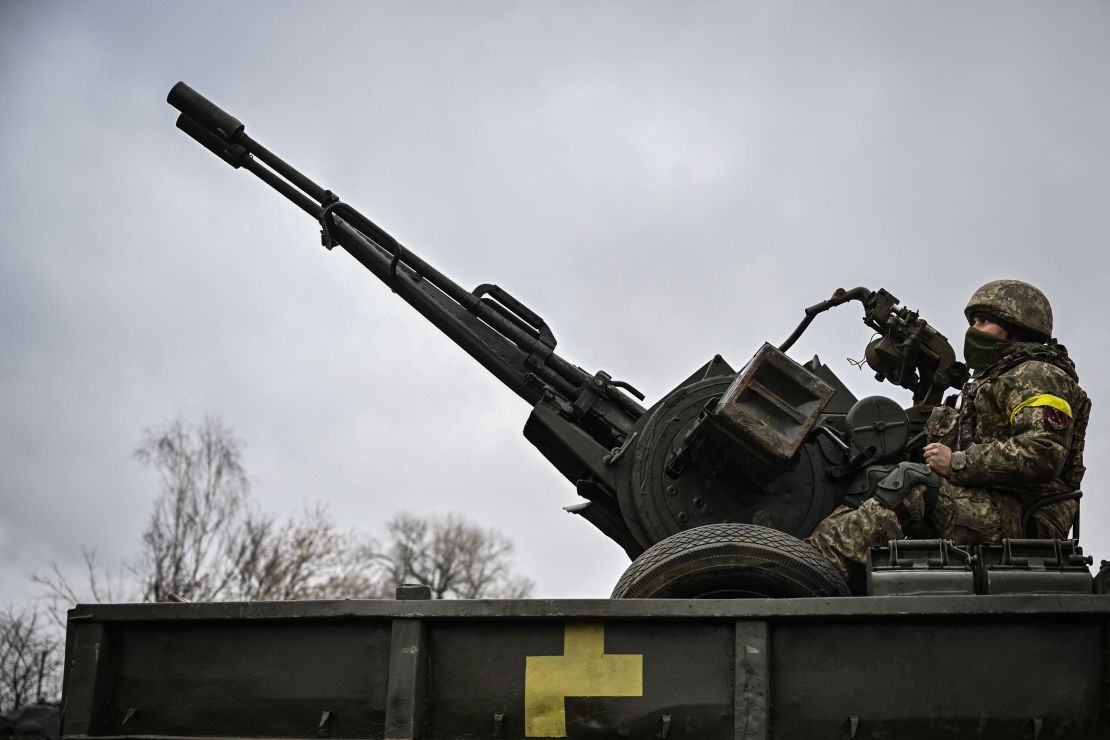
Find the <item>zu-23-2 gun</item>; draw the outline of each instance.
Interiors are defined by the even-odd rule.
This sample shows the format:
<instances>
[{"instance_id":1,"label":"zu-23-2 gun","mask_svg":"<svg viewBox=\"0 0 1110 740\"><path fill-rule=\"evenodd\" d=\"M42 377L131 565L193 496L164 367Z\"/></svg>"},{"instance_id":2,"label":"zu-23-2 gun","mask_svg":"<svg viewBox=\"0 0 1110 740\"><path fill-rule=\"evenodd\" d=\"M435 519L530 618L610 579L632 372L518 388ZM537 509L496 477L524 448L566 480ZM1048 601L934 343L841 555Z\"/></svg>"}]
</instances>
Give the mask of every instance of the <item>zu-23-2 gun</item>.
<instances>
[{"instance_id":1,"label":"zu-23-2 gun","mask_svg":"<svg viewBox=\"0 0 1110 740\"><path fill-rule=\"evenodd\" d=\"M856 299L864 306L864 323L880 336L867 345L865 357L877 377L913 391L915 409L937 404L946 388L962 385L967 373L944 336L885 290L838 290L829 299L806 309L803 321L780 347L765 344L739 372L717 355L647 409L636 388L601 371L589 373L555 353L556 337L541 317L499 286L485 283L468 292L333 193L321 187L247 135L242 123L180 81L170 92L167 101L181 112L176 126L234 168L250 171L319 222L324 247L341 247L533 407L523 435L574 485L585 502L567 508L596 526L634 558L666 538L707 525L727 523L753 525L802 539L841 501L854 475L866 465L914 458L925 417L877 395L859 401L817 357L800 365L784 354L820 312ZM719 594L715 587L695 587L679 595Z\"/></svg>"}]
</instances>

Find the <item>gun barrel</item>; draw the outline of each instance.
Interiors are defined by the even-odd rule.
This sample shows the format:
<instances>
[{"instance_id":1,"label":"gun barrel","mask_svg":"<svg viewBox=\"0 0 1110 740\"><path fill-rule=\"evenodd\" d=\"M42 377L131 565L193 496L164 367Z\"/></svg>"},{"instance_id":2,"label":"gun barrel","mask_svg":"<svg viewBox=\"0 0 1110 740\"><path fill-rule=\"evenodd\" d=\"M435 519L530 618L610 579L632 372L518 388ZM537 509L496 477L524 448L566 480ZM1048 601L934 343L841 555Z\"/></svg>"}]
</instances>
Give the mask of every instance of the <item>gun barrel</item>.
<instances>
[{"instance_id":1,"label":"gun barrel","mask_svg":"<svg viewBox=\"0 0 1110 740\"><path fill-rule=\"evenodd\" d=\"M325 247L340 246L526 401L533 405L552 392L573 404L593 376L554 353L555 339L539 317L496 286L484 285L468 292L405 247L382 228L289 165L245 133L244 124L181 81L172 88L166 100L181 112L176 126L233 167L247 169L321 223ZM616 384L610 382L602 391L615 410L603 406L600 412L611 431L610 437L622 438L645 410Z\"/></svg>"},{"instance_id":2,"label":"gun barrel","mask_svg":"<svg viewBox=\"0 0 1110 740\"><path fill-rule=\"evenodd\" d=\"M166 101L196 123L227 142L231 142L244 131L244 124L197 92L184 82L179 82L171 88Z\"/></svg>"},{"instance_id":3,"label":"gun barrel","mask_svg":"<svg viewBox=\"0 0 1110 740\"><path fill-rule=\"evenodd\" d=\"M241 146L230 143L211 132L208 128L185 113L180 113L175 126L234 168L240 168L250 154Z\"/></svg>"}]
</instances>

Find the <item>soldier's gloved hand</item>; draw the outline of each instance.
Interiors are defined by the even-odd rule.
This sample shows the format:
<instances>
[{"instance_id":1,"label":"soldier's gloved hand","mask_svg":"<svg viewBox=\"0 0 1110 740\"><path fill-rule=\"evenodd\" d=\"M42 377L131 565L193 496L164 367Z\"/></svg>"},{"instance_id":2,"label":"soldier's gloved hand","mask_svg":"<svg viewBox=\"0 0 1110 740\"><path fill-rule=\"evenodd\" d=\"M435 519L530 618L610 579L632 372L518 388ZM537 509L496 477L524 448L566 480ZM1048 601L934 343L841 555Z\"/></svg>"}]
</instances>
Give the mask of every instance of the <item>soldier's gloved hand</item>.
<instances>
[{"instance_id":1,"label":"soldier's gloved hand","mask_svg":"<svg viewBox=\"0 0 1110 740\"><path fill-rule=\"evenodd\" d=\"M952 449L947 446L939 443L930 443L923 448L923 453L925 462L931 469L944 478L948 478L951 472Z\"/></svg>"}]
</instances>

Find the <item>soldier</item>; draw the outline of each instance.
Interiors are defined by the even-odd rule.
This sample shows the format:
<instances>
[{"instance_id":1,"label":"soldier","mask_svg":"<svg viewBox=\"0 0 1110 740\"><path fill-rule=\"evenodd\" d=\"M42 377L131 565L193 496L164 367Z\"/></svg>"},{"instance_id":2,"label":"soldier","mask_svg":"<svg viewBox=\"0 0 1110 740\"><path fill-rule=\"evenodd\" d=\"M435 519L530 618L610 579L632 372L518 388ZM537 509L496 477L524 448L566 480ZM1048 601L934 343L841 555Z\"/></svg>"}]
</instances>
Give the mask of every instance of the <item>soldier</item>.
<instances>
[{"instance_id":1,"label":"soldier","mask_svg":"<svg viewBox=\"0 0 1110 740\"><path fill-rule=\"evenodd\" d=\"M869 472L860 492L855 485L843 504L822 521L807 540L846 575L866 565L868 548L905 536L904 532L928 532L963 545L998 542L1005 537L1066 538L1079 506L1075 499L1052 503L1035 510L1026 532L1021 525L1024 512L1040 498L1078 490L1084 472L1083 449L1090 404L1064 347L1051 338L1052 316L1049 301L1036 287L1016 280L996 280L976 290L964 311L969 323L964 346L965 362L974 371L959 397L933 411L926 425L928 443L924 448L925 465L906 463Z\"/></svg>"}]
</instances>

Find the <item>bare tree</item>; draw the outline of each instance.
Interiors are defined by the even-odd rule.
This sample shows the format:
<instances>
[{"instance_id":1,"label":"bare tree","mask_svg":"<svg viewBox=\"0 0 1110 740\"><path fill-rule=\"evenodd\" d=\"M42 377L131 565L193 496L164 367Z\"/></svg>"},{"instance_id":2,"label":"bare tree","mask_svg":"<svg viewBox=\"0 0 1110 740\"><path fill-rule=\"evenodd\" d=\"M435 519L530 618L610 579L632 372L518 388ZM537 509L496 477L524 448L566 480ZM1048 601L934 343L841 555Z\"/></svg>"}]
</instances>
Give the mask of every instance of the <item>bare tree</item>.
<instances>
[{"instance_id":1,"label":"bare tree","mask_svg":"<svg viewBox=\"0 0 1110 740\"><path fill-rule=\"evenodd\" d=\"M150 521L143 535L143 554L136 566L144 591L143 600L165 601L173 594L192 599L213 600L225 595L237 572L236 563L227 556L237 551L249 485L242 459L242 444L219 421L209 418L193 429L179 420L145 432L144 440L135 453L136 458L158 472L162 489Z\"/></svg>"},{"instance_id":2,"label":"bare tree","mask_svg":"<svg viewBox=\"0 0 1110 740\"><path fill-rule=\"evenodd\" d=\"M81 547L85 566L85 577L82 588L76 587L56 563L52 562L47 572L31 574L32 581L45 587L43 598L50 604L47 613L55 626L64 629L66 625L66 610L75 604L83 602L100 603L139 602L143 591L135 582L133 569L122 563L117 573L113 574L99 565L95 549L87 547Z\"/></svg>"},{"instance_id":3,"label":"bare tree","mask_svg":"<svg viewBox=\"0 0 1110 740\"><path fill-rule=\"evenodd\" d=\"M10 608L0 613L0 711L17 708L30 701L58 695L61 663L60 644L53 631L37 611L16 612Z\"/></svg>"},{"instance_id":4,"label":"bare tree","mask_svg":"<svg viewBox=\"0 0 1110 740\"><path fill-rule=\"evenodd\" d=\"M387 526L388 540L384 547L375 548L374 559L382 573L375 581L386 584L421 583L430 587L434 598L523 598L529 595L533 586L532 581L514 573L512 559L513 544L496 529L483 529L454 514L424 518L405 513L393 516Z\"/></svg>"},{"instance_id":5,"label":"bare tree","mask_svg":"<svg viewBox=\"0 0 1110 740\"><path fill-rule=\"evenodd\" d=\"M371 562L352 534L339 531L323 505L305 509L303 515L281 522L257 509L250 499L250 487L243 460L243 443L218 421L210 418L195 427L178 420L147 431L134 457L158 472L161 485L149 523L142 534L142 547L137 559L124 564L115 578L99 567L93 550L85 549L86 578L81 587L75 587L55 563L47 573L32 577L45 587L56 608L84 601L164 601L179 597L191 600L261 600L364 597L379 594L383 589L373 581ZM61 609L55 608L58 623L65 622Z\"/></svg>"},{"instance_id":6,"label":"bare tree","mask_svg":"<svg viewBox=\"0 0 1110 740\"><path fill-rule=\"evenodd\" d=\"M301 518L291 518L279 525L272 517L254 512L245 517L238 532L236 549L229 553L229 562L235 570L230 590L239 600L281 600L319 598L367 598L380 590L374 582L369 565L353 534L338 531L323 505L306 510Z\"/></svg>"},{"instance_id":7,"label":"bare tree","mask_svg":"<svg viewBox=\"0 0 1110 740\"><path fill-rule=\"evenodd\" d=\"M414 581L429 584L436 598L526 597L533 583L512 573L512 542L494 529L481 529L455 514L425 518L400 513L389 521L384 546L360 540L352 533L339 530L323 506L318 505L282 522L258 510L250 499L250 487L243 460L243 444L219 421L208 419L196 427L177 420L146 432L135 457L158 473L161 485L149 523L142 534L142 552L113 578L98 567L93 550L85 550L86 580L83 588L75 588L55 564L49 573L34 576L58 606L83 601L165 601L179 597L191 600L265 600L391 597L395 584Z\"/></svg>"}]
</instances>

